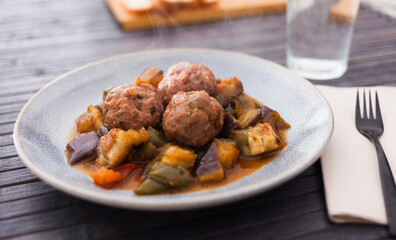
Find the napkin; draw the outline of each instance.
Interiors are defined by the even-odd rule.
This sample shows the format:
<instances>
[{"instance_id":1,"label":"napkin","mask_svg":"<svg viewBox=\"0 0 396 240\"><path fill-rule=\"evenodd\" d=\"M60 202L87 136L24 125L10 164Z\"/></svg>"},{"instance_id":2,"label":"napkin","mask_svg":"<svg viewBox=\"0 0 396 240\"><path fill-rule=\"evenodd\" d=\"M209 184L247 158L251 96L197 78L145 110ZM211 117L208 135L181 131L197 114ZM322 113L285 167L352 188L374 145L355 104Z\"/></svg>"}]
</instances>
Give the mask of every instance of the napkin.
<instances>
[{"instance_id":1,"label":"napkin","mask_svg":"<svg viewBox=\"0 0 396 240\"><path fill-rule=\"evenodd\" d=\"M377 157L375 147L371 142L358 132L355 126L355 109L357 88L342 88L323 86L316 86L328 101L333 111L334 117L334 133L326 149L321 157L321 161L323 176L327 208L330 220L340 223L347 222L360 222L369 223L386 224L387 221L379 173ZM371 90L373 101L375 91L379 92L378 93L384 127L384 133L379 139L382 145L392 170L393 176L396 176L396 88L390 87L365 87L367 99L368 97L368 90ZM362 99L363 90L361 87L360 95ZM363 107L362 100L360 106Z\"/></svg>"}]
</instances>

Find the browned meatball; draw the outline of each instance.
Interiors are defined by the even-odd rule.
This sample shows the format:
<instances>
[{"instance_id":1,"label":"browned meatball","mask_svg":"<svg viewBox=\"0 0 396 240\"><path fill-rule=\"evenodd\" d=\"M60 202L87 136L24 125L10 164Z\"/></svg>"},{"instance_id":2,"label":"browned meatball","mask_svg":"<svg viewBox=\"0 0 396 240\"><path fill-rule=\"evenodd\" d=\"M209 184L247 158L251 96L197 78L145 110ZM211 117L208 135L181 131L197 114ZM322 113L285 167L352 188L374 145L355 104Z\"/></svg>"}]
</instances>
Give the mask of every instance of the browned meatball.
<instances>
[{"instance_id":1,"label":"browned meatball","mask_svg":"<svg viewBox=\"0 0 396 240\"><path fill-rule=\"evenodd\" d=\"M167 73L163 80L159 83L158 88L164 98L164 105L168 104L171 99L173 95L181 91L187 92L192 91L205 90L209 95L214 96L216 87L216 82L215 78L213 74L207 67L203 65L199 65L189 62L181 62L174 65L169 68Z\"/></svg>"},{"instance_id":2,"label":"browned meatball","mask_svg":"<svg viewBox=\"0 0 396 240\"><path fill-rule=\"evenodd\" d=\"M113 128L120 128L125 130L132 129L139 129L142 127L157 126L160 122L162 114L164 110L162 97L157 94L156 90L152 85L144 84L138 86L131 84L125 84L113 89L107 96L104 102L104 109L105 123Z\"/></svg>"},{"instance_id":3,"label":"browned meatball","mask_svg":"<svg viewBox=\"0 0 396 240\"><path fill-rule=\"evenodd\" d=\"M192 91L190 92L180 92L174 95L166 109L162 119L163 123L162 123L166 138L169 140L174 140L183 145L194 147L199 147L204 145L214 138L221 130L223 125L223 109L217 100L210 96L204 91Z\"/></svg>"}]
</instances>

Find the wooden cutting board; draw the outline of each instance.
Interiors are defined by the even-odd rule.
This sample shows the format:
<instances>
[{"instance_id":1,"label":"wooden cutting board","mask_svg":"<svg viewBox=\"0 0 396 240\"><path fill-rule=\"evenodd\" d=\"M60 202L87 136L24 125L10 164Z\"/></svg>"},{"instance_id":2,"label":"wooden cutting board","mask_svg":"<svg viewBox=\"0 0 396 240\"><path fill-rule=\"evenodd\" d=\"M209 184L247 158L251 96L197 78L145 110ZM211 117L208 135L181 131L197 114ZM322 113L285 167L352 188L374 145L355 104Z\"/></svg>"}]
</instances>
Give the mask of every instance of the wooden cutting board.
<instances>
[{"instance_id":1,"label":"wooden cutting board","mask_svg":"<svg viewBox=\"0 0 396 240\"><path fill-rule=\"evenodd\" d=\"M129 11L125 7L121 0L106 0L109 7L115 18L124 30L129 30L149 28L160 26L174 25L216 20L225 18L259 14L285 11L287 2L287 0L219 0L215 5L199 8L185 9L174 11L167 15L147 12L135 12Z\"/></svg>"}]
</instances>

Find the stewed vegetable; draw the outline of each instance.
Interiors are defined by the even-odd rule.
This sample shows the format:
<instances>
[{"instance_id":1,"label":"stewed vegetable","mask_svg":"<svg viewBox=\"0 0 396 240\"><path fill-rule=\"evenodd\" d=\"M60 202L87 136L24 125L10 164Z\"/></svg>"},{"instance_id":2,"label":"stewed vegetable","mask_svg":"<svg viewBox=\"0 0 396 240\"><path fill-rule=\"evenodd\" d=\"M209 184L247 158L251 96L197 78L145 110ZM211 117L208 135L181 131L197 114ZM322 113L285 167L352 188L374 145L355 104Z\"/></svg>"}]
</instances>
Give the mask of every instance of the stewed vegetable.
<instances>
[{"instance_id":1,"label":"stewed vegetable","mask_svg":"<svg viewBox=\"0 0 396 240\"><path fill-rule=\"evenodd\" d=\"M277 154L287 145L286 136L290 125L282 118L278 112L260 103L243 92L243 86L240 80L235 77L216 80L212 72L205 66L184 62L171 67L165 76L162 70L157 68L149 68L143 71L141 75L135 78L135 84L127 84L117 87L111 87L103 92L103 103L90 107L76 121L78 135L66 145L66 153L69 163L89 174L95 185L104 188L121 188L134 191L138 195L147 195L193 191L222 186L252 173L268 161L263 161Z\"/></svg>"},{"instance_id":2,"label":"stewed vegetable","mask_svg":"<svg viewBox=\"0 0 396 240\"><path fill-rule=\"evenodd\" d=\"M225 78L222 82L221 80L217 80L218 82L216 86L216 93L215 93L217 101L224 107L226 107L231 101L234 96L238 96L239 95L243 92L243 88L242 84L239 80L239 79L234 76L234 77L229 78Z\"/></svg>"},{"instance_id":3,"label":"stewed vegetable","mask_svg":"<svg viewBox=\"0 0 396 240\"><path fill-rule=\"evenodd\" d=\"M149 137L147 131L143 128L137 131L131 129L127 131L121 130L123 129L113 128L108 134L100 138L99 152L99 156L96 161L97 165L109 167L115 167L119 165L124 161L128 154L132 149L133 146L137 146L148 141Z\"/></svg>"},{"instance_id":4,"label":"stewed vegetable","mask_svg":"<svg viewBox=\"0 0 396 240\"><path fill-rule=\"evenodd\" d=\"M87 112L85 113L78 119L77 124L78 131L81 133L87 133L93 131L97 131L100 127L104 125L103 120L103 116L99 109L91 105L88 108Z\"/></svg>"},{"instance_id":5,"label":"stewed vegetable","mask_svg":"<svg viewBox=\"0 0 396 240\"><path fill-rule=\"evenodd\" d=\"M99 136L100 135L95 132L90 132L81 135L69 142L66 147L67 155L69 159L69 163L73 165L87 157L91 155L91 158L95 159L97 154L96 150L99 144Z\"/></svg>"},{"instance_id":6,"label":"stewed vegetable","mask_svg":"<svg viewBox=\"0 0 396 240\"><path fill-rule=\"evenodd\" d=\"M218 155L219 160L223 167L229 169L233 167L237 160L240 152L237 147L236 142L228 140L229 139L214 139L214 143L216 144Z\"/></svg>"},{"instance_id":7,"label":"stewed vegetable","mask_svg":"<svg viewBox=\"0 0 396 240\"><path fill-rule=\"evenodd\" d=\"M225 173L223 168L219 159L216 143L212 143L205 155L204 155L200 161L196 171L196 176L197 174L198 181L202 182L215 181L219 181L225 178Z\"/></svg>"},{"instance_id":8,"label":"stewed vegetable","mask_svg":"<svg viewBox=\"0 0 396 240\"><path fill-rule=\"evenodd\" d=\"M165 163L161 161L157 161L152 164L150 164L146 179L142 183L138 188L134 190L136 194L142 195L155 194L164 192L170 190L174 190L186 188L191 185L195 180L187 169L180 165L170 165Z\"/></svg>"}]
</instances>

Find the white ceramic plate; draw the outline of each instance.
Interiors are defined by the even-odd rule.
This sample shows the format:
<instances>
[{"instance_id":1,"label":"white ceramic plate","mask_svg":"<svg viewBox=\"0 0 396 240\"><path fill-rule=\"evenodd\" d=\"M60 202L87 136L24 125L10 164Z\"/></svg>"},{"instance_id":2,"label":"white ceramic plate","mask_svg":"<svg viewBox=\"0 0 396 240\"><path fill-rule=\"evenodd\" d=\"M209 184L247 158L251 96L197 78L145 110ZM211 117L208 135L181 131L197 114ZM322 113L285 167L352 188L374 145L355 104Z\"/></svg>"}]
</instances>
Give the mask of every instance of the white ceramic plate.
<instances>
[{"instance_id":1,"label":"white ceramic plate","mask_svg":"<svg viewBox=\"0 0 396 240\"><path fill-rule=\"evenodd\" d=\"M60 190L80 198L99 203L118 207L151 210L170 210L199 208L233 201L264 192L285 182L301 173L317 160L329 141L333 130L333 118L331 110L327 102L311 83L279 65L256 57L231 52L203 49L171 49L163 50L146 51L114 57L87 65L67 73L48 84L29 100L22 110L16 122L14 130L14 142L19 155L27 167L42 180ZM116 86L131 82L146 68L155 66L165 70L170 66L181 61L189 61L206 65L212 70L216 78L236 76L243 82L245 92L279 112L284 119L291 124L288 139L289 143L287 147L275 160L248 176L225 186L215 189L183 194L144 196L136 196L132 191L120 190L106 190L95 186L90 178L71 168L67 163L63 151L66 144L66 139L74 120L91 104L99 104L102 100L102 91L110 86Z\"/></svg>"}]
</instances>

